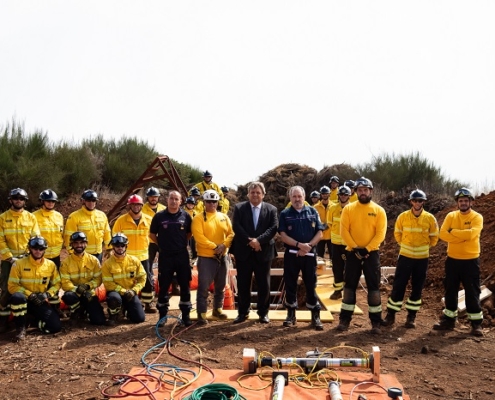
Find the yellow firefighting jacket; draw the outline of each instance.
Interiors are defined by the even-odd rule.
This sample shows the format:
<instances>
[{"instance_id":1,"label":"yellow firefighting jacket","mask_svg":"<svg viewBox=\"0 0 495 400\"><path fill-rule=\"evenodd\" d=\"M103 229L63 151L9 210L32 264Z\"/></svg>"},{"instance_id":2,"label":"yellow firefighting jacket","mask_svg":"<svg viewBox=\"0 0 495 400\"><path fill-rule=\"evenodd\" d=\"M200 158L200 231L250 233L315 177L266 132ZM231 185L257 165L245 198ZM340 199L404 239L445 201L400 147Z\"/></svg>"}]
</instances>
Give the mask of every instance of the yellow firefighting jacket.
<instances>
[{"instance_id":1,"label":"yellow firefighting jacket","mask_svg":"<svg viewBox=\"0 0 495 400\"><path fill-rule=\"evenodd\" d=\"M226 246L225 255L232 242L234 235L231 222L228 216L220 212L215 212L213 213L202 213L195 216L192 223L192 234L195 239L198 256L207 257L215 257L214 250L218 245L223 244Z\"/></svg>"},{"instance_id":2,"label":"yellow firefighting jacket","mask_svg":"<svg viewBox=\"0 0 495 400\"><path fill-rule=\"evenodd\" d=\"M166 208L167 207L160 203L157 203L157 206L156 211L152 209L149 203L145 203L142 209L142 213L147 215L153 218L156 213L162 211L166 209ZM150 242L155 244L157 243L150 238L149 237Z\"/></svg>"},{"instance_id":3,"label":"yellow firefighting jacket","mask_svg":"<svg viewBox=\"0 0 495 400\"><path fill-rule=\"evenodd\" d=\"M110 249L109 243L111 239L111 233L107 218L104 212L97 210L89 211L83 206L78 210L70 214L66 222L64 234L64 244L67 249L69 249L70 236L75 232L80 231L86 234L88 242L86 251L91 254L97 254L102 253L103 245L103 241L105 244L107 249Z\"/></svg>"},{"instance_id":4,"label":"yellow firefighting jacket","mask_svg":"<svg viewBox=\"0 0 495 400\"><path fill-rule=\"evenodd\" d=\"M43 257L50 258L54 258L60 255L63 243L64 220L62 214L54 210L45 210L42 208L33 213L37 220L39 227L41 236L46 239L48 246Z\"/></svg>"},{"instance_id":5,"label":"yellow firefighting jacket","mask_svg":"<svg viewBox=\"0 0 495 400\"><path fill-rule=\"evenodd\" d=\"M320 217L321 222L328 225L327 220L329 211L333 203L329 201L329 202L326 207L319 200L319 202L313 205L313 207L317 210ZM330 240L331 238L331 231L329 227L329 225L327 229L323 230L321 240Z\"/></svg>"},{"instance_id":6,"label":"yellow firefighting jacket","mask_svg":"<svg viewBox=\"0 0 495 400\"><path fill-rule=\"evenodd\" d=\"M195 209L196 208L190 209L189 209L185 206L182 208L191 216L192 220L198 213Z\"/></svg>"},{"instance_id":7,"label":"yellow firefighting jacket","mask_svg":"<svg viewBox=\"0 0 495 400\"><path fill-rule=\"evenodd\" d=\"M127 254L122 258L116 258L115 255L111 255L102 265L102 281L107 291L115 291L122 295L128 290L133 290L137 295L142 289L146 283L147 275L141 263L136 257Z\"/></svg>"},{"instance_id":8,"label":"yellow firefighting jacket","mask_svg":"<svg viewBox=\"0 0 495 400\"><path fill-rule=\"evenodd\" d=\"M447 250L447 255L452 258L464 260L478 258L480 254L480 235L483 228L483 219L482 215L472 209L468 214L461 214L458 210L448 213L440 229L440 239L448 243Z\"/></svg>"},{"instance_id":9,"label":"yellow firefighting jacket","mask_svg":"<svg viewBox=\"0 0 495 400\"><path fill-rule=\"evenodd\" d=\"M394 231L394 236L397 242L400 246L400 254L410 258L420 259L429 257L429 248L437 244L439 237L439 228L436 220L434 216L423 209L421 213L417 218L411 210L407 210L399 215L396 221Z\"/></svg>"},{"instance_id":10,"label":"yellow firefighting jacket","mask_svg":"<svg viewBox=\"0 0 495 400\"><path fill-rule=\"evenodd\" d=\"M142 211L142 213L147 215L153 218L153 217L157 212L167 209L165 208L167 207L160 203L157 203L157 207L156 211L152 209L149 203L145 203L143 206Z\"/></svg>"},{"instance_id":11,"label":"yellow firefighting jacket","mask_svg":"<svg viewBox=\"0 0 495 400\"><path fill-rule=\"evenodd\" d=\"M196 202L194 209L196 213L197 214L202 213L204 210L204 204L202 200L198 199Z\"/></svg>"},{"instance_id":12,"label":"yellow firefighting jacket","mask_svg":"<svg viewBox=\"0 0 495 400\"><path fill-rule=\"evenodd\" d=\"M327 214L327 224L329 225L331 233L331 240L332 244L345 245L342 239L340 232L340 224L342 211L345 206L343 208L340 202L336 203L333 203L330 208Z\"/></svg>"},{"instance_id":13,"label":"yellow firefighting jacket","mask_svg":"<svg viewBox=\"0 0 495 400\"><path fill-rule=\"evenodd\" d=\"M330 191L329 200L334 203L337 203L338 201L338 186L337 188Z\"/></svg>"},{"instance_id":14,"label":"yellow firefighting jacket","mask_svg":"<svg viewBox=\"0 0 495 400\"><path fill-rule=\"evenodd\" d=\"M384 241L387 227L387 217L384 209L375 202L371 201L365 205L359 202L352 203L345 206L342 211L340 224L341 228L341 234L343 242L347 245L346 249L350 251L356 247L365 248L369 251L374 251L379 249L380 244Z\"/></svg>"},{"instance_id":15,"label":"yellow firefighting jacket","mask_svg":"<svg viewBox=\"0 0 495 400\"><path fill-rule=\"evenodd\" d=\"M38 223L35 216L29 212L25 210L18 212L9 209L0 215L0 254L2 261L13 257L17 257L27 253L27 245L30 237L40 235Z\"/></svg>"},{"instance_id":16,"label":"yellow firefighting jacket","mask_svg":"<svg viewBox=\"0 0 495 400\"><path fill-rule=\"evenodd\" d=\"M51 297L57 296L60 289L60 277L56 265L50 260L43 258L37 261L30 256L18 259L12 266L8 282L8 291L12 294L19 292L24 293L27 297L34 292L41 292L39 293L49 292Z\"/></svg>"},{"instance_id":17,"label":"yellow firefighting jacket","mask_svg":"<svg viewBox=\"0 0 495 400\"><path fill-rule=\"evenodd\" d=\"M113 235L120 232L125 234L128 238L129 241L127 249L128 254L136 257L141 261L148 259L148 248L150 241L149 233L152 217L141 212L141 217L138 225L137 226L130 213L126 213L117 219L112 228Z\"/></svg>"},{"instance_id":18,"label":"yellow firefighting jacket","mask_svg":"<svg viewBox=\"0 0 495 400\"><path fill-rule=\"evenodd\" d=\"M349 198L349 201L350 203L354 202L358 200L358 197L356 192L354 192L354 194L353 192Z\"/></svg>"},{"instance_id":19,"label":"yellow firefighting jacket","mask_svg":"<svg viewBox=\"0 0 495 400\"><path fill-rule=\"evenodd\" d=\"M225 214L229 214L228 213L230 209L230 202L225 196L221 201L221 208L222 206L221 212Z\"/></svg>"},{"instance_id":20,"label":"yellow firefighting jacket","mask_svg":"<svg viewBox=\"0 0 495 400\"><path fill-rule=\"evenodd\" d=\"M86 252L79 256L73 253L63 260L60 267L61 287L66 292L75 292L79 284L87 284L90 286L91 294L95 296L95 289L101 285L102 281L102 273L99 261L96 257Z\"/></svg>"}]
</instances>

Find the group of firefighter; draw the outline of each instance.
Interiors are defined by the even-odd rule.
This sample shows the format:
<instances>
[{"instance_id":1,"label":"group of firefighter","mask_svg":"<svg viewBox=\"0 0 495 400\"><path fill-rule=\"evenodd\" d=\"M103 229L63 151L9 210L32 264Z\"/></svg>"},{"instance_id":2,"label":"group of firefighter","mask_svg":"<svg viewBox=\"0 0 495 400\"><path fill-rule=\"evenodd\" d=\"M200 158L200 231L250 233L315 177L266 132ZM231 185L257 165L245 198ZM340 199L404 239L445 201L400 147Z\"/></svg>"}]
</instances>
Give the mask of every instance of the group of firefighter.
<instances>
[{"instance_id":1,"label":"group of firefighter","mask_svg":"<svg viewBox=\"0 0 495 400\"><path fill-rule=\"evenodd\" d=\"M212 181L212 173L205 171L202 181L193 187L181 208L182 198L179 192L169 192L168 208L159 202L161 192L153 186L146 191L146 204L139 195L131 195L127 201L128 212L120 216L110 228L106 214L96 208L98 196L94 190L85 190L81 197L82 207L69 215L66 222L55 207L59 197L52 189L45 190L39 194L40 208L32 214L24 209L29 196L24 189L16 188L9 192L10 208L0 215L0 333L7 332L12 316L16 330L15 340L25 340L27 326L35 324L43 333L56 333L62 329L61 318L66 317L60 306L62 300L68 309L71 325L85 319L96 325L114 325L123 317L134 323L145 322L145 314L159 311L161 326L169 308L168 288L173 279L178 280L181 290L180 308L184 325L191 326L189 282L191 278L189 258L197 258L197 248L201 249L202 275L198 292L198 321L206 324L206 290L211 282L215 282L213 315L221 319L227 318L222 309L226 272L218 267L224 264L234 235L228 212L230 207L227 187L220 187ZM483 217L471 208L475 197L469 189L461 188L454 194L458 209L448 214L440 229L434 216L423 208L427 198L424 191L415 188L409 196L411 208L398 216L393 233L400 249L392 292L388 299L386 317L381 316L379 247L386 235L386 211L372 200L373 185L369 179L348 180L339 187L339 177L331 176L329 184L310 194L311 205L304 201L305 192L299 185L289 190L291 202L279 217L285 221L277 227L286 248L284 277L291 281L302 270L309 295L314 289L316 278L316 256L309 260L313 249L322 258L327 250L331 259L334 278L332 300L343 300L337 331L348 331L356 303L356 289L363 273L367 284L369 313L373 333L380 334L382 326L393 326L396 314L402 309L407 285L411 282L412 290L404 305L407 312L406 328L414 328L416 315L422 304L421 298L428 267L429 249L441 239L448 243L445 271L445 307L440 321L432 327L436 330L453 330L457 317L457 292L461 283L465 289L467 313L474 335L481 337L483 316L480 304L479 238L483 225ZM155 307L155 290L153 266L159 253L159 283L162 290ZM284 326L294 325L296 304L285 301L288 313ZM312 324L318 330L323 329L319 316L319 304L308 306L313 312ZM107 307L105 314L99 292L103 285ZM246 321L248 311L240 312L234 323ZM254 237L248 239L253 251L261 250ZM308 231L316 233L304 240L302 235ZM258 182L253 187L264 192L264 186ZM185 260L184 239L190 252ZM269 322L267 315L260 315L260 322ZM68 254L62 261L60 255L64 247ZM160 269L161 264L173 265L167 270ZM298 221L293 231L290 219ZM252 282L237 282L242 287ZM197 228L190 229L194 218Z\"/></svg>"}]
</instances>

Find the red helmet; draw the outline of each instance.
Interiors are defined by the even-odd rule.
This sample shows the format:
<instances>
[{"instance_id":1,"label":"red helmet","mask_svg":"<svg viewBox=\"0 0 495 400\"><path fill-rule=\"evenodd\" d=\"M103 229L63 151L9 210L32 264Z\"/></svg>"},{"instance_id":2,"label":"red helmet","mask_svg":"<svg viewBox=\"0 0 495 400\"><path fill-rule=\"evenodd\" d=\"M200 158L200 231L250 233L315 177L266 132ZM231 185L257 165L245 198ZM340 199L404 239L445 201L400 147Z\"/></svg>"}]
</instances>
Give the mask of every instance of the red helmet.
<instances>
[{"instance_id":1,"label":"red helmet","mask_svg":"<svg viewBox=\"0 0 495 400\"><path fill-rule=\"evenodd\" d=\"M130 196L127 202L128 205L133 204L139 204L144 205L143 200L139 195L133 194L135 195Z\"/></svg>"}]
</instances>

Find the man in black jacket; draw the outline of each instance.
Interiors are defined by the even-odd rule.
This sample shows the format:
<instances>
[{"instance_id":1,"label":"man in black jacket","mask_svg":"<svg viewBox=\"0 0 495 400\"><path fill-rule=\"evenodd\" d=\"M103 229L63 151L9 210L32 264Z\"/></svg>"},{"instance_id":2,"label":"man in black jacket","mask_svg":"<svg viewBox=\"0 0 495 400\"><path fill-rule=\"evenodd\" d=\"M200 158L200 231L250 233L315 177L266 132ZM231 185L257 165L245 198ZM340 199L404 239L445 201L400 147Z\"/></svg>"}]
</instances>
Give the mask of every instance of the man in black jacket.
<instances>
[{"instance_id":1,"label":"man in black jacket","mask_svg":"<svg viewBox=\"0 0 495 400\"><path fill-rule=\"evenodd\" d=\"M257 312L261 323L269 323L268 315L270 294L270 270L272 261L276 254L274 237L277 231L278 221L276 206L263 202L265 194L265 188L263 182L252 182L248 187L248 201L236 204L233 216L233 229L235 233L231 250L236 262L238 289L238 315L233 324L241 323L248 319L251 299L251 279L254 274L258 290Z\"/></svg>"}]
</instances>

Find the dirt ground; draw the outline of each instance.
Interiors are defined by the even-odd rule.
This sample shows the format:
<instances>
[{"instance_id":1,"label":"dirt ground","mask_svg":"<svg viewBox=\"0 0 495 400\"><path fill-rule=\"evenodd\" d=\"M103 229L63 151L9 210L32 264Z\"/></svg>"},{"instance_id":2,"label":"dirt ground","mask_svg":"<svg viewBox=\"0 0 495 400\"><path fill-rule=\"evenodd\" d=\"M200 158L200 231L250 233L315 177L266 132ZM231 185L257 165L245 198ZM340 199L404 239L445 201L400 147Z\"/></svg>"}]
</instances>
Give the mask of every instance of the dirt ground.
<instances>
[{"instance_id":1,"label":"dirt ground","mask_svg":"<svg viewBox=\"0 0 495 400\"><path fill-rule=\"evenodd\" d=\"M469 324L461 317L454 332L439 334L430 329L441 313L443 263L445 256L445 244L440 243L432 252L428 279L423 298L424 304L418 316L416 329L404 329L405 312L398 313L395 327L383 329L383 334L379 336L369 334L370 324L363 306L364 316L354 316L349 332L339 333L335 331L336 322L325 324L323 332L311 330L308 323L300 322L293 328L283 328L281 322L272 322L266 325L250 321L237 325L227 322L213 322L205 327L193 326L182 332L180 328L172 329L172 321L159 330L160 338L155 327L158 315L148 315L146 322L138 325L123 323L115 327L95 327L84 323L72 328L65 321L63 331L56 335L43 335L33 328L28 331L27 339L20 344L12 342L14 331L0 336L1 361L0 368L0 386L3 391L2 399L103 399L102 390L113 383L113 376L129 373L132 367L139 367L144 354L173 333L178 335L170 339L171 347L170 353L158 349L145 358L146 362L166 363L187 367L193 365L188 360L198 360L200 348L205 366L216 369L242 369L243 348L255 348L258 352L267 351L278 357L304 357L307 352L317 348L321 351L338 346L348 345L371 353L372 346L379 346L381 353L381 371L395 375L411 399L492 399L495 392L495 368L492 363L495 352L493 298L484 301L484 338L469 336ZM495 192L477 198L474 208L484 216L484 230L482 236L482 278L491 290L495 289L493 258L495 251L493 231L495 219ZM397 255L397 246L391 237L397 209L390 218L386 243L382 247L382 266L393 266ZM389 283L382 286L382 298L384 308L391 287ZM366 292L359 288L357 304L366 305ZM440 225L450 208L447 207L435 214ZM360 357L360 354L346 355L336 352L337 357Z\"/></svg>"}]
</instances>

